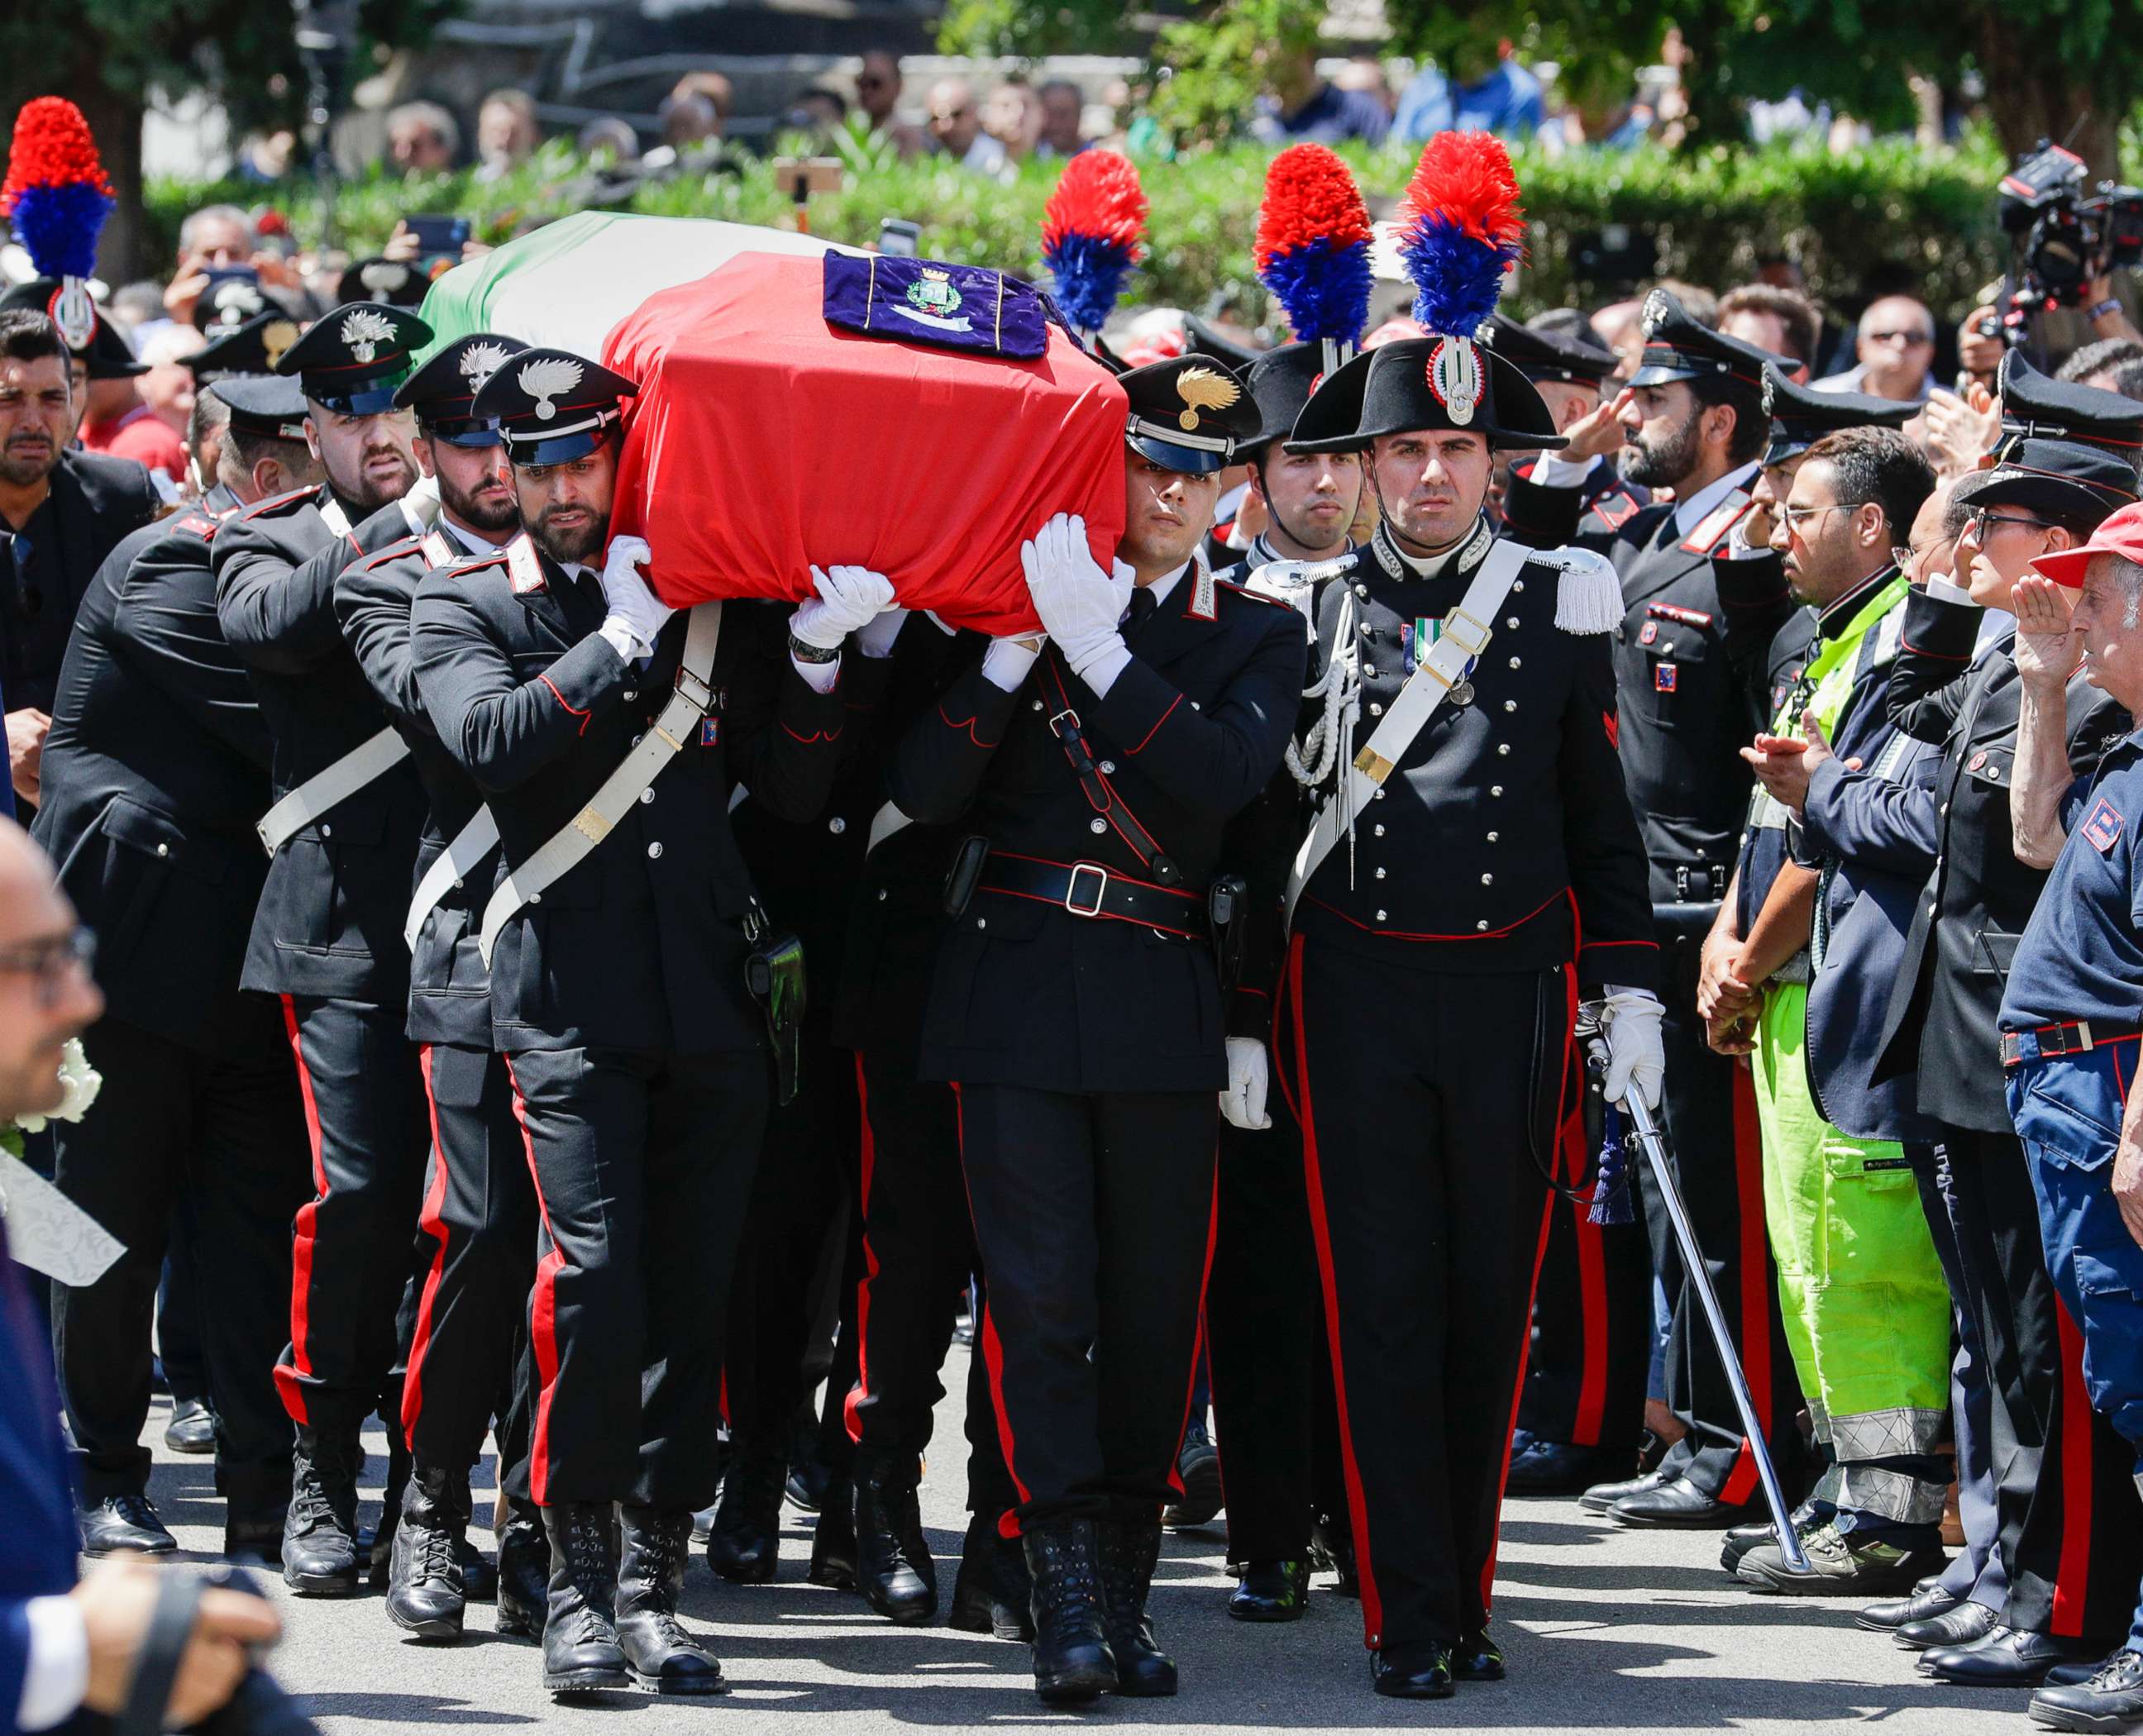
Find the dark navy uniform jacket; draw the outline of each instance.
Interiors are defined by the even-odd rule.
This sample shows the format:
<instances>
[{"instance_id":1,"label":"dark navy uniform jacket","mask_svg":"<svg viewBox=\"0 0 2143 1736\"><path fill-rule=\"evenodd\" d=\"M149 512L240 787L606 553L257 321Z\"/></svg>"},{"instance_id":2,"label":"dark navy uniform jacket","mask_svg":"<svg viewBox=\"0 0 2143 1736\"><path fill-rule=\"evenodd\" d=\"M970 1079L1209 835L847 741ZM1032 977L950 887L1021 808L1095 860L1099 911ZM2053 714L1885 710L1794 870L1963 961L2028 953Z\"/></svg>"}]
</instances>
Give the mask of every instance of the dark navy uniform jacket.
<instances>
[{"instance_id":1,"label":"dark navy uniform jacket","mask_svg":"<svg viewBox=\"0 0 2143 1736\"><path fill-rule=\"evenodd\" d=\"M764 1020L745 991L744 922L755 893L727 815L736 782L786 819L808 822L823 808L837 769L844 712L841 684L821 695L798 675L787 654L786 606L726 603L713 675L716 705L646 794L588 855L506 924L489 972L494 1035L502 1051L593 1047L700 1053L755 1050L764 1043ZM427 573L412 610L413 661L418 691L443 745L484 793L501 833L498 878L567 826L653 722L674 686L688 622L681 611L664 626L648 667L623 660L598 631L606 612L596 574L570 575L521 537L500 556ZM471 901L479 916L493 888L484 885Z\"/></svg>"},{"instance_id":2,"label":"dark navy uniform jacket","mask_svg":"<svg viewBox=\"0 0 2143 1736\"><path fill-rule=\"evenodd\" d=\"M1651 502L1606 535L1579 533L1580 487L1547 487L1513 475L1504 507L1512 536L1540 548L1569 543L1607 554L1621 576L1626 611L1613 646L1622 760L1649 858L1651 896L1658 904L1713 903L1724 895L1744 826L1754 777L1738 751L1770 722L1768 650L1794 607L1778 557L1766 551L1736 560L1716 559L1750 502L1738 488L1685 537L1672 529L1673 504Z\"/></svg>"},{"instance_id":3,"label":"dark navy uniform jacket","mask_svg":"<svg viewBox=\"0 0 2143 1736\"><path fill-rule=\"evenodd\" d=\"M1582 984L1655 987L1658 965L1641 843L1624 780L1608 635L1573 633L1555 626L1562 570L1545 556L1527 561L1492 624L1493 636L1470 671L1471 703L1445 697L1374 798L1358 811L1352 858L1344 835L1302 891L1294 929L1320 943L1385 959L1410 952L1423 969L1458 972L1525 972L1576 965ZM1432 577L1403 564L1381 535L1349 556L1319 599L1314 665L1320 673L1334 653L1344 624L1359 651L1363 703L1355 745L1364 746L1411 674L1423 626L1457 609L1495 540L1482 532Z\"/></svg>"},{"instance_id":4,"label":"dark navy uniform jacket","mask_svg":"<svg viewBox=\"0 0 2143 1736\"><path fill-rule=\"evenodd\" d=\"M410 535L399 505L390 505L338 536L319 511L332 497L323 484L264 501L223 526L213 546L219 616L226 640L249 668L275 745L271 802L290 792L388 725L388 716L341 633L334 607L334 581L344 567ZM299 830L272 859L255 921L243 986L270 992L348 999L399 1008L408 993L408 952L402 937L414 856L427 804L415 769L405 759Z\"/></svg>"},{"instance_id":5,"label":"dark navy uniform jacket","mask_svg":"<svg viewBox=\"0 0 2143 1736\"><path fill-rule=\"evenodd\" d=\"M333 602L343 633L369 684L404 740L429 805L414 863L411 888L482 805L482 792L439 741L418 691L411 652L411 611L419 583L433 568L462 564L469 558L443 527L418 537L410 537L345 568L334 581ZM463 883L450 886L421 927L410 961L409 1036L415 1041L488 1049L492 1042L488 975L476 943L482 902L493 878L494 861L488 857Z\"/></svg>"},{"instance_id":6,"label":"dark navy uniform jacket","mask_svg":"<svg viewBox=\"0 0 2143 1736\"><path fill-rule=\"evenodd\" d=\"M2143 1031L2143 858L2138 858L2136 830L2143 822L2143 731L2130 734L2106 751L2094 781L2073 786L2063 805L2069 837L2017 950L1999 1011L1999 1028L2005 1032L2030 1031L2046 1025L2087 1021L2098 1041Z\"/></svg>"},{"instance_id":7,"label":"dark navy uniform jacket","mask_svg":"<svg viewBox=\"0 0 2143 1736\"><path fill-rule=\"evenodd\" d=\"M26 1606L32 1598L66 1594L77 1580L79 1537L74 1481L62 1444L47 1330L31 1305L26 1286L32 1280L9 1257L4 1222L0 1222L0 1512L7 1520L0 1527L0 1704L13 1730L30 1661L31 1628Z\"/></svg>"},{"instance_id":8,"label":"dark navy uniform jacket","mask_svg":"<svg viewBox=\"0 0 2143 1736\"><path fill-rule=\"evenodd\" d=\"M1120 920L1076 917L1060 905L983 890L943 937L922 1038L924 1078L1012 1084L1061 1092L1220 1090L1225 1084L1225 1023L1210 945ZM1216 873L1247 873L1250 848L1235 849L1230 825L1278 769L1300 701L1305 651L1300 619L1293 611L1215 581L1192 563L1137 633L1126 635L1133 655L1101 700L1067 673L1067 694L1095 756L1107 767L1116 793L1182 872L1182 889L1203 893ZM1089 804L1048 720L1062 709L1044 665L1063 664L1047 652L1013 694L1002 691L974 665L906 735L890 769L892 796L910 816L987 837L995 853L1064 864L1088 861L1132 880L1148 873Z\"/></svg>"},{"instance_id":9,"label":"dark navy uniform jacket","mask_svg":"<svg viewBox=\"0 0 2143 1736\"><path fill-rule=\"evenodd\" d=\"M1918 1108L1950 1125L1992 1133L2012 1132L1999 1061L1997 1016L2021 936L2040 901L2046 876L2015 857L2009 807L2021 686L2008 642L1971 662L1981 610L1916 591L1908 601L1900 651L1893 666L1887 694L1890 717L1903 732L1943 749L1935 786L1939 828L1935 868L1918 903L1880 1037L1878 1081L1918 1069ZM2088 685L2080 670L2068 686L2067 735L2071 769L2081 779L2091 776L2104 750L2129 731L2131 719L2107 695Z\"/></svg>"},{"instance_id":10,"label":"dark navy uniform jacket","mask_svg":"<svg viewBox=\"0 0 2143 1736\"><path fill-rule=\"evenodd\" d=\"M1623 479L1616 465L1604 459L1594 464L1576 489L1581 506L1576 534L1581 537L1611 537L1651 502L1651 490ZM1530 482L1537 458L1523 458L1512 464L1512 473Z\"/></svg>"},{"instance_id":11,"label":"dark navy uniform jacket","mask_svg":"<svg viewBox=\"0 0 2143 1736\"><path fill-rule=\"evenodd\" d=\"M217 620L210 547L238 503L221 488L201 502L119 543L84 595L59 680L42 759L42 804L32 833L58 865L63 887L99 940L97 976L111 1015L190 1047L229 1059L255 1056L282 1039L281 1014L270 1000L239 992L248 937L268 864L253 827L269 801L270 739L245 667L225 641Z\"/></svg>"}]
</instances>

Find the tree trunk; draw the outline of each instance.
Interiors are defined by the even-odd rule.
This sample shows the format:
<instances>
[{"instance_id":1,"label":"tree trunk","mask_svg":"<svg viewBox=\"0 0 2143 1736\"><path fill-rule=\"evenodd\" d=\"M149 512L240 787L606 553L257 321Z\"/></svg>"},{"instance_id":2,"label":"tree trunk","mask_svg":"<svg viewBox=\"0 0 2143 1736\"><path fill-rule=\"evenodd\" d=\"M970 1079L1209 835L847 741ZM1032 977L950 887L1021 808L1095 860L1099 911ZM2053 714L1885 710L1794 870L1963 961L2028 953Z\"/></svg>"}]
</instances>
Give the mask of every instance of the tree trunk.
<instances>
[{"instance_id":1,"label":"tree trunk","mask_svg":"<svg viewBox=\"0 0 2143 1736\"><path fill-rule=\"evenodd\" d=\"M2093 89L2090 82L2055 57L2048 38L2013 27L2011 20L1997 8L1988 8L1983 19L1982 64L1995 70L1987 76L1987 107L2002 144L2013 158L2030 152L2041 141L2063 145L2086 161L2092 184L2101 179L2121 180L2119 121L2132 98Z\"/></svg>"}]
</instances>

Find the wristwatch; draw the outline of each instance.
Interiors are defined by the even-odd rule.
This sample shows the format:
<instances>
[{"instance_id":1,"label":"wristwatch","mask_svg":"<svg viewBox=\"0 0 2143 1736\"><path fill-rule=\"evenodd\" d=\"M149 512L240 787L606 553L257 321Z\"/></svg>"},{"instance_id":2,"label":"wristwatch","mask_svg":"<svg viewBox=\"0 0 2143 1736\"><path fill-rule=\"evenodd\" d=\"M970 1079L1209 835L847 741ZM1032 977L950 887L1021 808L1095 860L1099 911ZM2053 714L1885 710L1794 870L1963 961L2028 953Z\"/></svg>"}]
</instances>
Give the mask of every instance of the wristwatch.
<instances>
[{"instance_id":1,"label":"wristwatch","mask_svg":"<svg viewBox=\"0 0 2143 1736\"><path fill-rule=\"evenodd\" d=\"M840 656L840 648L823 646L802 640L792 632L789 639L790 654L799 662L814 665L823 665L835 661Z\"/></svg>"}]
</instances>

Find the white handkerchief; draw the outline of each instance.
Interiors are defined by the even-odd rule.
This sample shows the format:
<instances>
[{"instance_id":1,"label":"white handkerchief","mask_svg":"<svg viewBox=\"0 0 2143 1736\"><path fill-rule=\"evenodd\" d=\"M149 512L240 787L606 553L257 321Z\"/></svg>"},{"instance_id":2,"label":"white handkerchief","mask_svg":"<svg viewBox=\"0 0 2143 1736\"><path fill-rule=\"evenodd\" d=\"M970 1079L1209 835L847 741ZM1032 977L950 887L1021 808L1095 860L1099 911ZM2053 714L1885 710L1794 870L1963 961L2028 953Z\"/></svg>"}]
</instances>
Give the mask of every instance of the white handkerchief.
<instances>
[{"instance_id":1,"label":"white handkerchief","mask_svg":"<svg viewBox=\"0 0 2143 1736\"><path fill-rule=\"evenodd\" d=\"M76 1289L88 1286L109 1269L123 1250L123 1244L56 1187L12 1155L0 1151L0 1214L5 1217L9 1251L14 1259Z\"/></svg>"}]
</instances>

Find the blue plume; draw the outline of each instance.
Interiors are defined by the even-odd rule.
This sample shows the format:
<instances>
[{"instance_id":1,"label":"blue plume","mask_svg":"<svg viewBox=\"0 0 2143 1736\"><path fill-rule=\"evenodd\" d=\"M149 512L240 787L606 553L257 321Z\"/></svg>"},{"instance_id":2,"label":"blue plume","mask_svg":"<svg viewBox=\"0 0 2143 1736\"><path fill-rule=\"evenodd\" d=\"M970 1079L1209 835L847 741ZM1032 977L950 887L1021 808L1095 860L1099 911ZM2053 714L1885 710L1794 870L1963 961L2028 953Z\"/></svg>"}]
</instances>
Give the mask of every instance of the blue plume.
<instances>
[{"instance_id":1,"label":"blue plume","mask_svg":"<svg viewBox=\"0 0 2143 1736\"><path fill-rule=\"evenodd\" d=\"M1106 323L1121 293L1125 275L1133 262L1133 248L1102 237L1075 232L1067 234L1044 250L1044 260L1053 277L1056 299L1075 326L1084 330L1099 330Z\"/></svg>"},{"instance_id":2,"label":"blue plume","mask_svg":"<svg viewBox=\"0 0 2143 1736\"><path fill-rule=\"evenodd\" d=\"M1418 220L1400 245L1407 274L1418 289L1413 317L1429 332L1470 338L1496 309L1505 271L1522 256L1522 245L1516 240L1497 243L1486 240L1449 219L1430 214Z\"/></svg>"},{"instance_id":3,"label":"blue plume","mask_svg":"<svg viewBox=\"0 0 2143 1736\"><path fill-rule=\"evenodd\" d=\"M1265 283L1284 309L1294 340L1312 343L1328 339L1350 344L1360 340L1372 289L1370 249L1366 241L1339 245L1321 238L1269 257L1262 274Z\"/></svg>"},{"instance_id":4,"label":"blue plume","mask_svg":"<svg viewBox=\"0 0 2143 1736\"><path fill-rule=\"evenodd\" d=\"M115 201L93 183L78 182L24 187L16 195L10 221L15 235L28 253L39 276L88 278L95 274L98 237Z\"/></svg>"}]
</instances>

